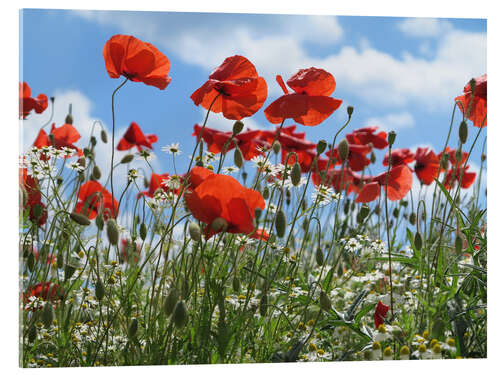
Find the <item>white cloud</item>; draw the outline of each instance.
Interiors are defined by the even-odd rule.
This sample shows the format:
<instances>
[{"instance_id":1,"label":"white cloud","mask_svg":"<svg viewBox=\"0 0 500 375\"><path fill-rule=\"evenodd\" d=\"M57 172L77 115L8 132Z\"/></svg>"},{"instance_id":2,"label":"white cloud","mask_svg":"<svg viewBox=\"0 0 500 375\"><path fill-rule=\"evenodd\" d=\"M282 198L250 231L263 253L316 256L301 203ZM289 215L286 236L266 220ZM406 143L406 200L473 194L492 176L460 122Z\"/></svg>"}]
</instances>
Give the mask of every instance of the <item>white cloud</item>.
<instances>
[{"instance_id":1,"label":"white cloud","mask_svg":"<svg viewBox=\"0 0 500 375\"><path fill-rule=\"evenodd\" d=\"M395 131L400 130L406 128L410 128L415 125L415 121L413 116L408 112L402 112L398 113L388 114L382 117L372 118L366 120L367 126L378 126L381 130L388 131L394 130Z\"/></svg>"},{"instance_id":2,"label":"white cloud","mask_svg":"<svg viewBox=\"0 0 500 375\"><path fill-rule=\"evenodd\" d=\"M447 21L434 18L409 18L399 23L398 28L404 33L410 36L417 37L438 37L444 33L448 32L452 29L452 25Z\"/></svg>"}]
</instances>

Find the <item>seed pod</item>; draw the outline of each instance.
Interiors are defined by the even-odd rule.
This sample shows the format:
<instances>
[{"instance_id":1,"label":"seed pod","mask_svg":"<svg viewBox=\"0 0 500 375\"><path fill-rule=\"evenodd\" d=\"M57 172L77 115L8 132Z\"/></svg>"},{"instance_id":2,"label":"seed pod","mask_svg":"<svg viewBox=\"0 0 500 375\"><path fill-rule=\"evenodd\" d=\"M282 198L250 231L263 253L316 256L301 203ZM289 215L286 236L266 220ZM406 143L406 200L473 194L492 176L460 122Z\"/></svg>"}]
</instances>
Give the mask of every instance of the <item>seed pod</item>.
<instances>
[{"instance_id":1,"label":"seed pod","mask_svg":"<svg viewBox=\"0 0 500 375\"><path fill-rule=\"evenodd\" d=\"M296 162L293 166L291 172L291 181L294 186L298 186L300 182L301 178L301 168L299 164L299 163Z\"/></svg>"},{"instance_id":2,"label":"seed pod","mask_svg":"<svg viewBox=\"0 0 500 375\"><path fill-rule=\"evenodd\" d=\"M320 306L323 310L328 311L330 311L332 307L331 301L330 300L326 293L323 291L321 291L320 296Z\"/></svg>"},{"instance_id":3,"label":"seed pod","mask_svg":"<svg viewBox=\"0 0 500 375\"><path fill-rule=\"evenodd\" d=\"M140 226L139 233L141 238L143 242L144 241L147 235L147 228L144 222L142 222Z\"/></svg>"},{"instance_id":4,"label":"seed pod","mask_svg":"<svg viewBox=\"0 0 500 375\"><path fill-rule=\"evenodd\" d=\"M189 234L192 239L197 242L201 241L201 231L199 225L194 222L190 222L188 226L188 228Z\"/></svg>"},{"instance_id":5,"label":"seed pod","mask_svg":"<svg viewBox=\"0 0 500 375\"><path fill-rule=\"evenodd\" d=\"M263 293L260 299L259 306L259 312L262 317L263 317L266 315L268 307L268 298L267 293L263 292Z\"/></svg>"},{"instance_id":6,"label":"seed pod","mask_svg":"<svg viewBox=\"0 0 500 375\"><path fill-rule=\"evenodd\" d=\"M413 212L412 211L409 217L409 222L413 225L415 225L416 221L416 214Z\"/></svg>"},{"instance_id":7,"label":"seed pod","mask_svg":"<svg viewBox=\"0 0 500 375\"><path fill-rule=\"evenodd\" d=\"M392 146L393 145L396 138L396 133L394 131L390 131L388 134L388 140L389 146Z\"/></svg>"},{"instance_id":8,"label":"seed pod","mask_svg":"<svg viewBox=\"0 0 500 375\"><path fill-rule=\"evenodd\" d=\"M128 328L128 335L130 339L134 338L136 336L138 329L138 322L136 318L133 318Z\"/></svg>"},{"instance_id":9,"label":"seed pod","mask_svg":"<svg viewBox=\"0 0 500 375\"><path fill-rule=\"evenodd\" d=\"M47 301L44 306L42 312L41 318L45 328L49 328L52 323L54 319L54 311L53 307L51 303Z\"/></svg>"},{"instance_id":10,"label":"seed pod","mask_svg":"<svg viewBox=\"0 0 500 375\"><path fill-rule=\"evenodd\" d=\"M29 330L28 335L28 339L30 343L33 343L35 340L37 336L37 331L36 324L32 324L32 325Z\"/></svg>"},{"instance_id":11,"label":"seed pod","mask_svg":"<svg viewBox=\"0 0 500 375\"><path fill-rule=\"evenodd\" d=\"M317 145L316 147L316 151L318 155L322 154L325 150L327 145L327 142L324 140L320 140Z\"/></svg>"},{"instance_id":12,"label":"seed pod","mask_svg":"<svg viewBox=\"0 0 500 375\"><path fill-rule=\"evenodd\" d=\"M107 143L108 140L106 131L103 129L102 129L100 134L102 142L105 143Z\"/></svg>"},{"instance_id":13,"label":"seed pod","mask_svg":"<svg viewBox=\"0 0 500 375\"><path fill-rule=\"evenodd\" d=\"M264 199L268 199L270 195L270 192L268 186L266 185L263 190L262 195Z\"/></svg>"},{"instance_id":14,"label":"seed pod","mask_svg":"<svg viewBox=\"0 0 500 375\"><path fill-rule=\"evenodd\" d=\"M467 123L464 121L463 120L460 124L459 129L459 136L460 140L462 143L466 143L468 135L468 130Z\"/></svg>"},{"instance_id":15,"label":"seed pod","mask_svg":"<svg viewBox=\"0 0 500 375\"><path fill-rule=\"evenodd\" d=\"M119 237L119 231L116 222L113 218L110 218L107 222L107 234L109 242L113 245L117 245Z\"/></svg>"},{"instance_id":16,"label":"seed pod","mask_svg":"<svg viewBox=\"0 0 500 375\"><path fill-rule=\"evenodd\" d=\"M97 143L97 138L96 140L95 136L91 136L90 141L91 144L94 148Z\"/></svg>"},{"instance_id":17,"label":"seed pod","mask_svg":"<svg viewBox=\"0 0 500 375\"><path fill-rule=\"evenodd\" d=\"M370 160L373 165L376 161L376 155L372 152L370 156Z\"/></svg>"},{"instance_id":18,"label":"seed pod","mask_svg":"<svg viewBox=\"0 0 500 375\"><path fill-rule=\"evenodd\" d=\"M238 134L242 131L244 127L244 123L242 121L238 120L233 124L233 135L237 135Z\"/></svg>"},{"instance_id":19,"label":"seed pod","mask_svg":"<svg viewBox=\"0 0 500 375\"><path fill-rule=\"evenodd\" d=\"M96 225L99 230L102 230L104 226L104 221L103 217L101 213L99 213L96 217L96 222L95 220Z\"/></svg>"},{"instance_id":20,"label":"seed pod","mask_svg":"<svg viewBox=\"0 0 500 375\"><path fill-rule=\"evenodd\" d=\"M71 212L70 214L70 218L75 222L79 224L79 225L86 226L90 225L91 222L90 221L86 216L75 212Z\"/></svg>"},{"instance_id":21,"label":"seed pod","mask_svg":"<svg viewBox=\"0 0 500 375\"><path fill-rule=\"evenodd\" d=\"M100 168L96 165L94 165L92 173L92 177L97 180L100 179L102 174L101 173Z\"/></svg>"},{"instance_id":22,"label":"seed pod","mask_svg":"<svg viewBox=\"0 0 500 375\"><path fill-rule=\"evenodd\" d=\"M277 154L280 152L281 148L281 143L277 140L273 142L272 147L274 153Z\"/></svg>"},{"instance_id":23,"label":"seed pod","mask_svg":"<svg viewBox=\"0 0 500 375\"><path fill-rule=\"evenodd\" d=\"M122 158L120 163L123 164L127 164L131 162L134 158L134 155L132 154L128 154L126 155Z\"/></svg>"},{"instance_id":24,"label":"seed pod","mask_svg":"<svg viewBox=\"0 0 500 375\"><path fill-rule=\"evenodd\" d=\"M233 278L232 283L233 289L235 293L239 293L241 289L241 283L238 277L235 275Z\"/></svg>"},{"instance_id":25,"label":"seed pod","mask_svg":"<svg viewBox=\"0 0 500 375\"><path fill-rule=\"evenodd\" d=\"M285 214L283 210L280 210L277 212L275 224L276 232L278 237L283 237L285 233L286 227L286 218Z\"/></svg>"},{"instance_id":26,"label":"seed pod","mask_svg":"<svg viewBox=\"0 0 500 375\"><path fill-rule=\"evenodd\" d=\"M315 257L317 265L320 266L322 266L324 263L324 255L321 249L318 247L316 251Z\"/></svg>"},{"instance_id":27,"label":"seed pod","mask_svg":"<svg viewBox=\"0 0 500 375\"><path fill-rule=\"evenodd\" d=\"M234 152L234 163L238 168L242 168L243 164L243 156L241 151L239 147L237 145Z\"/></svg>"},{"instance_id":28,"label":"seed pod","mask_svg":"<svg viewBox=\"0 0 500 375\"><path fill-rule=\"evenodd\" d=\"M338 148L338 153L341 161L343 162L348 159L349 153L349 145L346 139L342 139L339 143Z\"/></svg>"},{"instance_id":29,"label":"seed pod","mask_svg":"<svg viewBox=\"0 0 500 375\"><path fill-rule=\"evenodd\" d=\"M171 289L165 300L164 306L164 310L167 316L170 316L174 310L175 307L178 300L178 293L176 288L175 287Z\"/></svg>"},{"instance_id":30,"label":"seed pod","mask_svg":"<svg viewBox=\"0 0 500 375\"><path fill-rule=\"evenodd\" d=\"M185 303L181 300L176 303L176 304L173 312L172 319L176 327L176 328L181 329L187 324L188 320L188 314L187 309Z\"/></svg>"},{"instance_id":31,"label":"seed pod","mask_svg":"<svg viewBox=\"0 0 500 375\"><path fill-rule=\"evenodd\" d=\"M422 238L419 232L416 232L414 238L414 242L415 248L419 251L421 250L423 243Z\"/></svg>"},{"instance_id":32,"label":"seed pod","mask_svg":"<svg viewBox=\"0 0 500 375\"><path fill-rule=\"evenodd\" d=\"M95 294L98 301L101 301L105 294L105 289L103 284L101 280L99 279L98 279L95 286Z\"/></svg>"},{"instance_id":33,"label":"seed pod","mask_svg":"<svg viewBox=\"0 0 500 375\"><path fill-rule=\"evenodd\" d=\"M352 107L354 106L348 106L347 109L348 116L351 117L353 113L354 108Z\"/></svg>"}]
</instances>

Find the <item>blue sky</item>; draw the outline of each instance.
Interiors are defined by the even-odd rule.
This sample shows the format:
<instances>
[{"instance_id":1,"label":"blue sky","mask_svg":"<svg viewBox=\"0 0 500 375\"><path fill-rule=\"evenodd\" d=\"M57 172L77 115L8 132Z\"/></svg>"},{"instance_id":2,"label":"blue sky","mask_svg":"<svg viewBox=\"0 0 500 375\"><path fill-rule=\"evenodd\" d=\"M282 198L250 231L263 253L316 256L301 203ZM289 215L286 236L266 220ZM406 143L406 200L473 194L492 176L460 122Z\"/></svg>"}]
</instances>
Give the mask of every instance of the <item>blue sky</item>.
<instances>
[{"instance_id":1,"label":"blue sky","mask_svg":"<svg viewBox=\"0 0 500 375\"><path fill-rule=\"evenodd\" d=\"M475 19L418 19L390 17L316 16L144 12L98 11L24 10L21 14L21 79L29 83L35 96L41 92L56 97L56 125L62 125L68 103L73 103L75 125L87 143L93 120L100 119L109 130L111 123L111 93L122 80L108 78L102 55L103 44L114 34L130 34L155 45L170 59L172 83L163 91L140 83L127 83L116 97L116 118L118 138L133 120L147 133L156 133L160 138L154 149L157 156L154 166L157 172L171 172L170 159L159 150L162 145L180 141L183 153L178 160L178 167L186 166L193 144L192 130L194 124L202 121L205 111L193 104L189 95L205 82L210 72L228 56L241 53L254 63L259 73L267 79L269 93L264 108L282 93L274 78L276 74L282 74L285 80L299 69L314 66L331 72L336 78L337 88L333 96L345 101L339 110L317 127L303 127L309 140L330 139L347 118L346 107L353 104L355 110L353 120L346 131L368 125L378 125L386 130L397 130L397 147L415 147L419 145L431 145L435 149L441 149L447 133L454 97L460 94L467 81L486 72L486 21ZM49 117L47 112L24 121L24 147L33 142L39 128ZM250 127L269 128L262 109L250 119L243 121ZM207 126L228 130L233 122L212 114ZM102 147L101 163L106 163L110 151ZM478 166L480 152L476 151L471 159ZM470 139L478 129L470 127ZM451 146L457 146L454 137Z\"/></svg>"}]
</instances>

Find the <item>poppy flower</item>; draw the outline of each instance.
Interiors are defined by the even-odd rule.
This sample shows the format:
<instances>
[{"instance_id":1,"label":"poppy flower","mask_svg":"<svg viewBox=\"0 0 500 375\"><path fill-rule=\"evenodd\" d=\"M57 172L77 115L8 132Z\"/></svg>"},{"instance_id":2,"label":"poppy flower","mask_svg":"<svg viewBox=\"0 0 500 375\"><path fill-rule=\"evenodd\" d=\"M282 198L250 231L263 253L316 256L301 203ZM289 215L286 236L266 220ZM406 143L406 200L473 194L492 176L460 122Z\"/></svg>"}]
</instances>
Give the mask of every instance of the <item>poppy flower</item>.
<instances>
[{"instance_id":1,"label":"poppy flower","mask_svg":"<svg viewBox=\"0 0 500 375\"><path fill-rule=\"evenodd\" d=\"M152 173L151 178L149 182L149 190L147 191L143 191L138 194L139 197L143 195L153 198L156 191L160 188L166 191L166 187L162 185L163 181L169 178L169 174L168 173L162 174L158 174Z\"/></svg>"},{"instance_id":2,"label":"poppy flower","mask_svg":"<svg viewBox=\"0 0 500 375\"><path fill-rule=\"evenodd\" d=\"M54 301L59 298L64 294L64 289L60 285L50 282L42 282L27 288L23 295L24 295L24 300L27 301L29 297L33 296L42 299L46 301Z\"/></svg>"},{"instance_id":3,"label":"poppy flower","mask_svg":"<svg viewBox=\"0 0 500 375\"><path fill-rule=\"evenodd\" d=\"M37 114L43 113L48 106L48 97L44 94L40 94L35 98L31 97L31 89L27 83L23 82L24 83L19 83L19 117L25 119L30 113L33 109Z\"/></svg>"},{"instance_id":4,"label":"poppy flower","mask_svg":"<svg viewBox=\"0 0 500 375\"><path fill-rule=\"evenodd\" d=\"M485 74L475 79L476 84L473 97L470 82L464 87L464 95L456 97L455 101L460 103L458 106L464 115L468 114L467 118L473 122L474 126L479 127L487 126L487 75Z\"/></svg>"},{"instance_id":5,"label":"poppy flower","mask_svg":"<svg viewBox=\"0 0 500 375\"><path fill-rule=\"evenodd\" d=\"M367 145L372 144L374 148L383 149L388 146L387 133L383 131L375 134L378 128L377 126L368 127L360 128L355 130L351 133L346 135L347 143L354 144Z\"/></svg>"},{"instance_id":6,"label":"poppy flower","mask_svg":"<svg viewBox=\"0 0 500 375\"><path fill-rule=\"evenodd\" d=\"M269 240L270 236L268 232L266 230L258 228L250 237L258 240L262 239L262 241L266 242Z\"/></svg>"},{"instance_id":7,"label":"poppy flower","mask_svg":"<svg viewBox=\"0 0 500 375\"><path fill-rule=\"evenodd\" d=\"M34 142L33 146L40 148L47 146L52 146L57 149L61 149L64 147L70 148L75 150L79 156L82 156L83 154L82 150L73 144L78 141L81 137L80 133L76 129L72 124L65 124L57 128L53 122L49 135L48 135L42 128ZM54 135L53 136L53 144L51 141L49 136L50 134Z\"/></svg>"},{"instance_id":8,"label":"poppy flower","mask_svg":"<svg viewBox=\"0 0 500 375\"><path fill-rule=\"evenodd\" d=\"M106 219L113 215L115 211L115 218L118 214L118 202L112 197L111 193L102 186L98 181L90 180L83 184L80 188L78 196L79 201L76 203L75 212L86 215L90 219L94 219L100 211Z\"/></svg>"},{"instance_id":9,"label":"poppy flower","mask_svg":"<svg viewBox=\"0 0 500 375\"><path fill-rule=\"evenodd\" d=\"M142 146L152 149L153 148L152 143L158 142L158 137L153 134L149 134L145 135L142 131L137 123L132 122L120 141L117 146L117 150L122 151L128 150L135 146L137 147L138 151L142 151Z\"/></svg>"},{"instance_id":10,"label":"poppy flower","mask_svg":"<svg viewBox=\"0 0 500 375\"><path fill-rule=\"evenodd\" d=\"M196 166L191 169L191 170L187 175L188 180L189 178L189 186L188 184L189 189L195 189L209 177L215 174L214 173L214 172L206 168L198 166Z\"/></svg>"},{"instance_id":11,"label":"poppy flower","mask_svg":"<svg viewBox=\"0 0 500 375\"><path fill-rule=\"evenodd\" d=\"M287 81L288 86L295 92L290 93L285 85L282 77L278 74L275 78L285 94L277 99L266 108L264 112L268 121L274 124L279 124L288 118L293 118L297 123L308 126L314 126L319 124L331 115L341 105L342 100L337 99L330 97L336 87L334 76L324 70L312 67L307 69L301 69Z\"/></svg>"},{"instance_id":12,"label":"poppy flower","mask_svg":"<svg viewBox=\"0 0 500 375\"><path fill-rule=\"evenodd\" d=\"M261 194L257 191L242 186L237 180L230 176L219 174L211 174L193 189L186 193L185 198L187 206L195 218L207 224L205 230L205 236L208 238L219 232L224 230L231 233L241 233L248 234L253 232L255 228L254 226L255 208L265 209L265 202Z\"/></svg>"},{"instance_id":13,"label":"poppy flower","mask_svg":"<svg viewBox=\"0 0 500 375\"><path fill-rule=\"evenodd\" d=\"M455 182L460 182L460 186L465 189L469 188L473 184L475 180L476 174L475 172L468 172L469 165L462 167L456 168L452 168L447 172L444 184L444 187L449 190L455 185Z\"/></svg>"},{"instance_id":14,"label":"poppy flower","mask_svg":"<svg viewBox=\"0 0 500 375\"><path fill-rule=\"evenodd\" d=\"M408 148L404 148L402 149L397 149L391 150L391 165L394 167L402 164L406 165L414 161L415 157L415 156ZM388 161L389 155L387 152L383 160L383 164L384 166L388 166Z\"/></svg>"},{"instance_id":15,"label":"poppy flower","mask_svg":"<svg viewBox=\"0 0 500 375\"><path fill-rule=\"evenodd\" d=\"M316 172L312 174L313 183L317 186L322 185L332 186L336 192L341 192L339 191L346 190L347 195L353 191L355 191L356 187L354 179L354 175L349 168L344 168L343 172L342 174L342 170L331 169L327 171L322 170L322 172L318 173ZM322 179L322 174L324 174L324 179Z\"/></svg>"},{"instance_id":16,"label":"poppy flower","mask_svg":"<svg viewBox=\"0 0 500 375\"><path fill-rule=\"evenodd\" d=\"M348 164L352 171L361 171L372 162L370 160L367 156L371 151L371 145L349 144ZM325 154L330 157L337 159L337 164L339 164L340 157L337 148L335 148L332 155L332 151L327 151Z\"/></svg>"},{"instance_id":17,"label":"poppy flower","mask_svg":"<svg viewBox=\"0 0 500 375\"><path fill-rule=\"evenodd\" d=\"M375 327L377 328L382 324L384 324L385 320L385 319L390 308L390 307L379 301L376 307L374 315L374 319Z\"/></svg>"},{"instance_id":18,"label":"poppy flower","mask_svg":"<svg viewBox=\"0 0 500 375\"><path fill-rule=\"evenodd\" d=\"M417 176L422 184L426 185L430 185L438 176L439 164L440 164L439 159L432 150L429 150L429 148L423 148L419 147L416 151L415 156L415 161L414 169Z\"/></svg>"},{"instance_id":19,"label":"poppy flower","mask_svg":"<svg viewBox=\"0 0 500 375\"><path fill-rule=\"evenodd\" d=\"M254 65L249 60L242 56L235 55L225 59L223 63L210 74L209 80L194 92L191 97L195 105L200 105L204 108L213 112L218 113L222 112L223 116L228 119L237 120L250 116L257 112L263 105L267 97L267 85L263 77L259 76Z\"/></svg>"},{"instance_id":20,"label":"poppy flower","mask_svg":"<svg viewBox=\"0 0 500 375\"><path fill-rule=\"evenodd\" d=\"M370 202L376 199L380 196L380 191L381 185L385 187L387 179L387 196L389 200L395 201L404 198L411 188L412 184L412 174L410 169L405 165L400 165L393 168L388 172L382 173L370 179L371 181L365 184L361 189L355 201L365 203ZM367 176L364 181L368 181Z\"/></svg>"},{"instance_id":21,"label":"poppy flower","mask_svg":"<svg viewBox=\"0 0 500 375\"><path fill-rule=\"evenodd\" d=\"M42 197L40 189L39 180L27 174L27 168L20 168L19 172L20 186L25 190L27 194L25 207L27 207L29 211L28 213L30 221L37 224L39 226L43 226L46 222L48 217L48 213L45 204L41 202Z\"/></svg>"},{"instance_id":22,"label":"poppy flower","mask_svg":"<svg viewBox=\"0 0 500 375\"><path fill-rule=\"evenodd\" d=\"M103 54L108 75L112 78L117 78L123 76L135 82L142 82L148 85L154 86L162 90L166 88L172 79L168 76L170 68L170 60L154 46L152 44L144 42L132 36L126 35L115 35L106 42L103 50Z\"/></svg>"}]
</instances>

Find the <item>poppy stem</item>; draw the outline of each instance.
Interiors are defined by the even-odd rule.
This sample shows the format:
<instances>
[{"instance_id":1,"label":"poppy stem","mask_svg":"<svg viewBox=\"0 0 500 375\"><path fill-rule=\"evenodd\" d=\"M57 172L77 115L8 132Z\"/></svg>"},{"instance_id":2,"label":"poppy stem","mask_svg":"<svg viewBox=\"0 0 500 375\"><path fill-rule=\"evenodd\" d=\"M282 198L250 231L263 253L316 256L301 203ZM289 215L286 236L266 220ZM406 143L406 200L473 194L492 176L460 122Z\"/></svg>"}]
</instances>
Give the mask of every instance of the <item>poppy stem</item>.
<instances>
[{"instance_id":1,"label":"poppy stem","mask_svg":"<svg viewBox=\"0 0 500 375\"><path fill-rule=\"evenodd\" d=\"M112 139L111 146L112 144L111 157L111 169L110 174L111 194L113 199L114 199L114 195L113 174L114 168L113 164L114 160L114 154L115 132L115 120L114 99L115 95L120 88L123 87L128 80L128 77L113 91L112 96ZM113 217L116 217L116 210L114 204L113 205Z\"/></svg>"}]
</instances>

